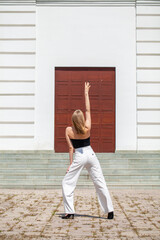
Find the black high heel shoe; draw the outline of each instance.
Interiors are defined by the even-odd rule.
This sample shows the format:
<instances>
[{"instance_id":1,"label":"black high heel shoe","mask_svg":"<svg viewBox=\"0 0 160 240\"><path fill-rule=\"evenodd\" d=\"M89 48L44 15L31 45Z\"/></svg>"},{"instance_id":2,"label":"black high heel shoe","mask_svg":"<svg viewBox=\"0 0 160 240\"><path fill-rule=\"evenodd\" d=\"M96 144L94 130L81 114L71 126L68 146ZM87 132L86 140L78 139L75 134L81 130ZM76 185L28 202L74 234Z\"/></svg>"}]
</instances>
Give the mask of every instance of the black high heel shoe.
<instances>
[{"instance_id":1,"label":"black high heel shoe","mask_svg":"<svg viewBox=\"0 0 160 240\"><path fill-rule=\"evenodd\" d=\"M114 212L112 211L113 212L109 212L108 215L108 219L113 219L114 217Z\"/></svg>"},{"instance_id":2,"label":"black high heel shoe","mask_svg":"<svg viewBox=\"0 0 160 240\"><path fill-rule=\"evenodd\" d=\"M74 219L74 214L68 214L64 216L62 216L62 219Z\"/></svg>"}]
</instances>

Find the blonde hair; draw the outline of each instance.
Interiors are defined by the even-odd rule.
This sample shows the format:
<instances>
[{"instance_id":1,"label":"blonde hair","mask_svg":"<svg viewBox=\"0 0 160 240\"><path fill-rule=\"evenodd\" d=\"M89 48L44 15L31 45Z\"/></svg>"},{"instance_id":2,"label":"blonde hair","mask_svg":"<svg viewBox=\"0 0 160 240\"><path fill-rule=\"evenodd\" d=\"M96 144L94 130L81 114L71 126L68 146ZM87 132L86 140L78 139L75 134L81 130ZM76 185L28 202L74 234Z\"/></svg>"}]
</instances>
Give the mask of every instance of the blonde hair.
<instances>
[{"instance_id":1,"label":"blonde hair","mask_svg":"<svg viewBox=\"0 0 160 240\"><path fill-rule=\"evenodd\" d=\"M85 134L85 121L83 112L79 109L77 111L76 109L72 115L72 122L74 126L77 133L78 134Z\"/></svg>"}]
</instances>

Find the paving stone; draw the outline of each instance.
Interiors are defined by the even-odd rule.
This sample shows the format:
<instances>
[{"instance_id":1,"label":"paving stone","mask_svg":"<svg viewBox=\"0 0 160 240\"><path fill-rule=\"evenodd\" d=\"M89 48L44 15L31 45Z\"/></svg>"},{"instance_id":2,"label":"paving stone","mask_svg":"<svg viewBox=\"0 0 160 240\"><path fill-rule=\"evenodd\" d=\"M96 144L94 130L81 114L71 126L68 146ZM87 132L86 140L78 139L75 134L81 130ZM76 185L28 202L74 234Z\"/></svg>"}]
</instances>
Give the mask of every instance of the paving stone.
<instances>
[{"instance_id":1,"label":"paving stone","mask_svg":"<svg viewBox=\"0 0 160 240\"><path fill-rule=\"evenodd\" d=\"M66 220L61 218L64 212L62 193L61 189L42 190L20 189L1 189L0 198L0 240L53 240L91 240L101 240L105 239L118 240L132 240L142 239L147 240L160 240L160 217L159 213L160 207L160 190L152 189L153 190L131 189L114 189L110 190L111 197L113 202L114 210L114 219L110 220L107 217L103 212L99 205L96 193L94 189L76 189L74 195L74 202L76 213L75 218Z\"/></svg>"}]
</instances>

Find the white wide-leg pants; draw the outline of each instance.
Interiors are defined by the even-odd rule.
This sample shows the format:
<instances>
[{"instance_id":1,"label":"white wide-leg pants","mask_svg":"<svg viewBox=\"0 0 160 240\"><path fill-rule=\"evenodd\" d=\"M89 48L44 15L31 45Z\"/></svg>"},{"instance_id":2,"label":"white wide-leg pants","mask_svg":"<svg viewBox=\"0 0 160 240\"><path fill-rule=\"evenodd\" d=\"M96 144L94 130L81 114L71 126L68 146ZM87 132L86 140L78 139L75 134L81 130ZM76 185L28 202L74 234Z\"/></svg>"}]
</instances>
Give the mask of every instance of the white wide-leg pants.
<instances>
[{"instance_id":1,"label":"white wide-leg pants","mask_svg":"<svg viewBox=\"0 0 160 240\"><path fill-rule=\"evenodd\" d=\"M74 192L78 178L80 174L82 169L85 167L88 171L91 178L94 184L98 198L99 203L101 208L104 213L108 213L109 212L114 211L111 198L104 178L100 164L91 146L86 146L88 147L84 147L75 149L75 154L74 159L69 169L69 170L64 177L62 181L62 189L64 208L65 213L73 214L75 213L74 206L73 198L74 196Z\"/></svg>"}]
</instances>

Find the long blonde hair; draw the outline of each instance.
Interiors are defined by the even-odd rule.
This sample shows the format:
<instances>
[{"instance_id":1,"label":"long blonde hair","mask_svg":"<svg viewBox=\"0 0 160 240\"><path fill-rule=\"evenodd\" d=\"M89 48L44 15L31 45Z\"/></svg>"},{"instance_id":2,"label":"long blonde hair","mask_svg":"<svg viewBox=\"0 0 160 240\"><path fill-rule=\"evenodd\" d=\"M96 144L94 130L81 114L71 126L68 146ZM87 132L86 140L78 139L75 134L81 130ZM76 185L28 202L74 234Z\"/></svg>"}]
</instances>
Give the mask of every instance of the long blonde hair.
<instances>
[{"instance_id":1,"label":"long blonde hair","mask_svg":"<svg viewBox=\"0 0 160 240\"><path fill-rule=\"evenodd\" d=\"M72 115L72 122L74 126L77 133L78 134L85 134L85 120L83 112L79 109L77 111L76 109Z\"/></svg>"}]
</instances>

